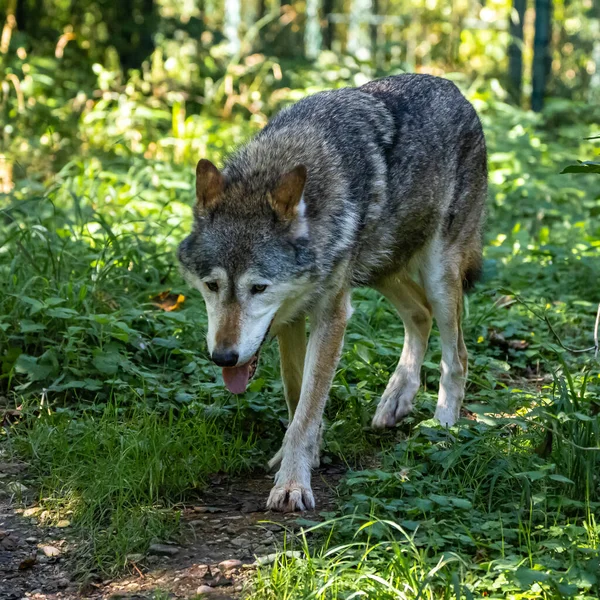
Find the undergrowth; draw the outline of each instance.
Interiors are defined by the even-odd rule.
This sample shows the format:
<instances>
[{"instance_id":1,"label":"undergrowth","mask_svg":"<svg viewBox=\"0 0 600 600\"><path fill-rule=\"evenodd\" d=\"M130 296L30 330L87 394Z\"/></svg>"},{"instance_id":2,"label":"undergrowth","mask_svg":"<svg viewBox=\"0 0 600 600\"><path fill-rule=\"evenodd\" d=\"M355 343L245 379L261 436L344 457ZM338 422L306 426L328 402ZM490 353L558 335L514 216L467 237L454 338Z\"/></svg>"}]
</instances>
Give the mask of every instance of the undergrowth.
<instances>
[{"instance_id":1,"label":"undergrowth","mask_svg":"<svg viewBox=\"0 0 600 600\"><path fill-rule=\"evenodd\" d=\"M567 102L550 103L541 116L506 105L487 88L475 84L464 89L482 117L489 148L490 178L484 280L466 302L465 337L471 360L464 419L448 432L430 421L435 405L441 355L438 334L433 332L415 412L394 432L374 433L368 423L399 355L404 331L392 308L373 291L357 290L353 302L355 310L328 405L323 461L343 461L350 469L340 487L340 508L324 515L326 525L304 520L306 542L300 555L282 555L273 566L261 568L247 591L254 598L566 598L590 599L599 597L599 444L600 376L593 352L570 352L592 346L600 277L600 199L594 174L559 174L573 159L593 157L598 108ZM174 250L190 226L194 162L202 151L216 161L262 123L271 111L307 92L294 74L259 115L246 120L241 108L228 119L217 119L213 107L186 117L183 100L151 100L133 84L124 90L103 70L98 76L108 99L90 100L79 115L66 100L51 116L69 115L70 127L48 132L38 121L21 120L10 145L20 149L13 171L14 189L1 196L0 280L0 408L7 416L0 437L2 453L26 458L39 490L38 504L45 521L70 520L78 541L74 555L80 575L117 573L126 568L128 553L145 553L151 543L178 537L178 503L194 499L213 473L247 473L265 464L282 440L286 419L275 342L267 343L257 375L246 394L234 398L223 388L218 369L206 359L204 340L206 321L201 298L179 278ZM355 64L331 83L353 83L361 68ZM318 72L311 72L311 90L329 85Z\"/></svg>"}]
</instances>

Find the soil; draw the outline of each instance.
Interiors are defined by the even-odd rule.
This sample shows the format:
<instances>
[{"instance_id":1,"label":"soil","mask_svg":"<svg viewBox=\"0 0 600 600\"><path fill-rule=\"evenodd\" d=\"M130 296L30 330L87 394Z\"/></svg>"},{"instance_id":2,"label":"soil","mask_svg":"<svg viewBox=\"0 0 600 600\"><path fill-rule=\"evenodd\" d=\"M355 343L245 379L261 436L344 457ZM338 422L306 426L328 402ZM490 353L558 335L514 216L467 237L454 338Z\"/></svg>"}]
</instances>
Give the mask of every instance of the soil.
<instances>
[{"instance_id":1,"label":"soil","mask_svg":"<svg viewBox=\"0 0 600 600\"><path fill-rule=\"evenodd\" d=\"M131 555L129 563L129 575L113 580L98 580L84 585L75 580L69 555L77 543L69 534L69 521L59 523L62 527L40 526L41 509L34 503L35 491L27 488L26 465L14 462L0 466L0 600L51 600L110 599L151 600L161 591L160 598L208 598L219 600L243 598L245 583L259 563L268 563L273 560L272 553L285 547L287 551L294 546L294 533L300 526L298 522L299 514L282 514L269 512L264 509L273 479L263 473L244 478L214 477L206 491L193 504L180 507L183 523L182 538L178 544L163 543L153 545L147 555ZM313 490L319 511L332 510L335 500L335 490L344 470L341 466L328 466L316 470L313 475ZM303 513L302 518L319 521L319 513Z\"/></svg>"}]
</instances>

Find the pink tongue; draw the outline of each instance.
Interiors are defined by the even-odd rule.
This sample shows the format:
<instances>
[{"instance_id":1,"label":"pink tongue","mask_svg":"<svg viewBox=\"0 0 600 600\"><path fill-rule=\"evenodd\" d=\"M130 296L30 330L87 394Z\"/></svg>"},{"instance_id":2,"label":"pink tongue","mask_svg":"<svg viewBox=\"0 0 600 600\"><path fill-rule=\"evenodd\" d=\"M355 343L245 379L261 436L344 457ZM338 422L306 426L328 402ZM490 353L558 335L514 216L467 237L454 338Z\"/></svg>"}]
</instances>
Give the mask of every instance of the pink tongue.
<instances>
[{"instance_id":1,"label":"pink tongue","mask_svg":"<svg viewBox=\"0 0 600 600\"><path fill-rule=\"evenodd\" d=\"M237 367L226 367L222 369L222 373L225 385L230 392L234 394L242 394L246 389L250 376L250 361L247 363Z\"/></svg>"}]
</instances>

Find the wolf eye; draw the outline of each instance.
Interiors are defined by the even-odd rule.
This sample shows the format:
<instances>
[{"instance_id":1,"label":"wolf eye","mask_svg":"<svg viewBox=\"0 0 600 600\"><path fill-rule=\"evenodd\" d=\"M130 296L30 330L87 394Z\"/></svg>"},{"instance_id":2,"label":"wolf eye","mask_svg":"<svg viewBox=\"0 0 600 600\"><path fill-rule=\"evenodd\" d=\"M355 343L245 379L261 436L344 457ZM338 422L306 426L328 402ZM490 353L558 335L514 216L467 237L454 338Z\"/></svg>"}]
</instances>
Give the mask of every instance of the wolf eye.
<instances>
[{"instance_id":1,"label":"wolf eye","mask_svg":"<svg viewBox=\"0 0 600 600\"><path fill-rule=\"evenodd\" d=\"M210 291L214 292L218 292L219 287L217 282L213 281L209 282L206 282L206 285Z\"/></svg>"},{"instance_id":2,"label":"wolf eye","mask_svg":"<svg viewBox=\"0 0 600 600\"><path fill-rule=\"evenodd\" d=\"M262 293L266 290L267 286L267 285L262 284L264 285L253 285L251 289L251 292L254 296L254 294L258 294Z\"/></svg>"}]
</instances>

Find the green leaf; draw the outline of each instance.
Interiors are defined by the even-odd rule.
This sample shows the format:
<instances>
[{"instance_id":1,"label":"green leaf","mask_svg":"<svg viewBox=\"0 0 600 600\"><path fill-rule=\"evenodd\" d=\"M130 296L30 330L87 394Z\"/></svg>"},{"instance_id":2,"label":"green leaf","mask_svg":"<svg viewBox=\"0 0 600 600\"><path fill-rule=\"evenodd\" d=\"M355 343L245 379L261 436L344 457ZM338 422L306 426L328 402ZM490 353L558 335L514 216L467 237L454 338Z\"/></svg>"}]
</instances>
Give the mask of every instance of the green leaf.
<instances>
[{"instance_id":1,"label":"green leaf","mask_svg":"<svg viewBox=\"0 0 600 600\"><path fill-rule=\"evenodd\" d=\"M456 498L452 497L454 498L450 498L451 503L455 506L459 508L467 509L471 509L473 507L471 502L469 500L460 498Z\"/></svg>"},{"instance_id":2,"label":"green leaf","mask_svg":"<svg viewBox=\"0 0 600 600\"><path fill-rule=\"evenodd\" d=\"M433 504L430 500L426 499L417 498L412 502L414 503L415 507L424 512L426 512L432 509L433 505Z\"/></svg>"},{"instance_id":3,"label":"green leaf","mask_svg":"<svg viewBox=\"0 0 600 600\"><path fill-rule=\"evenodd\" d=\"M47 310L48 316L56 318L64 319L68 319L78 315L78 312L72 309L62 307L58 308L52 308Z\"/></svg>"},{"instance_id":4,"label":"green leaf","mask_svg":"<svg viewBox=\"0 0 600 600\"><path fill-rule=\"evenodd\" d=\"M450 504L450 499L446 496L434 494L429 494L429 497L432 501L441 506L449 506Z\"/></svg>"},{"instance_id":5,"label":"green leaf","mask_svg":"<svg viewBox=\"0 0 600 600\"><path fill-rule=\"evenodd\" d=\"M108 352L106 353L100 350L95 350L94 353L93 364L99 372L109 375L114 375L118 370L119 364L121 361L121 355L115 352Z\"/></svg>"},{"instance_id":6,"label":"green leaf","mask_svg":"<svg viewBox=\"0 0 600 600\"><path fill-rule=\"evenodd\" d=\"M45 330L45 325L31 321L27 320L22 320L20 330L22 333L26 333L39 332Z\"/></svg>"},{"instance_id":7,"label":"green leaf","mask_svg":"<svg viewBox=\"0 0 600 600\"><path fill-rule=\"evenodd\" d=\"M19 296L20 300L31 306L30 315L34 315L45 307L43 303L36 299L25 296Z\"/></svg>"},{"instance_id":8,"label":"green leaf","mask_svg":"<svg viewBox=\"0 0 600 600\"><path fill-rule=\"evenodd\" d=\"M45 379L52 372L53 367L50 365L39 364L37 358L25 354L21 354L15 364L16 371L20 373L27 374L31 381L37 381Z\"/></svg>"},{"instance_id":9,"label":"green leaf","mask_svg":"<svg viewBox=\"0 0 600 600\"><path fill-rule=\"evenodd\" d=\"M549 479L563 483L574 484L574 482L570 479L562 475L558 474L551 474L550 476L549 474Z\"/></svg>"},{"instance_id":10,"label":"green leaf","mask_svg":"<svg viewBox=\"0 0 600 600\"><path fill-rule=\"evenodd\" d=\"M547 580L549 576L543 572L537 571L527 568L520 568L514 573L514 577L520 585L522 589L528 590L534 583L542 582Z\"/></svg>"},{"instance_id":11,"label":"green leaf","mask_svg":"<svg viewBox=\"0 0 600 600\"><path fill-rule=\"evenodd\" d=\"M516 476L523 476L531 480L532 481L534 481L542 479L547 476L547 473L542 471L526 471L528 472L517 473Z\"/></svg>"},{"instance_id":12,"label":"green leaf","mask_svg":"<svg viewBox=\"0 0 600 600\"><path fill-rule=\"evenodd\" d=\"M564 168L561 174L574 173L595 173L600 174L600 163L593 161L579 161L579 164L575 165L570 165Z\"/></svg>"}]
</instances>

